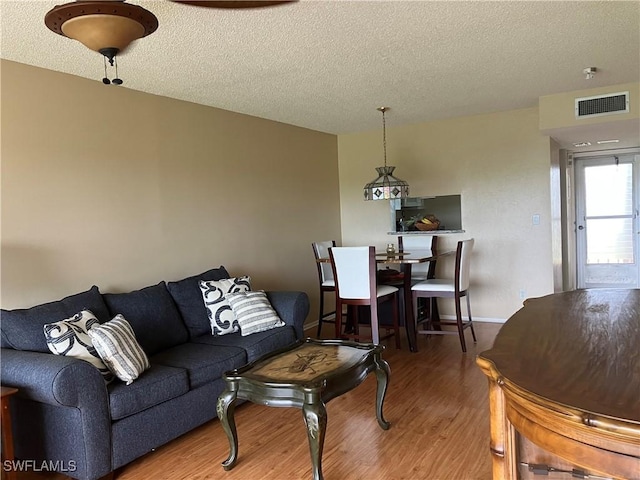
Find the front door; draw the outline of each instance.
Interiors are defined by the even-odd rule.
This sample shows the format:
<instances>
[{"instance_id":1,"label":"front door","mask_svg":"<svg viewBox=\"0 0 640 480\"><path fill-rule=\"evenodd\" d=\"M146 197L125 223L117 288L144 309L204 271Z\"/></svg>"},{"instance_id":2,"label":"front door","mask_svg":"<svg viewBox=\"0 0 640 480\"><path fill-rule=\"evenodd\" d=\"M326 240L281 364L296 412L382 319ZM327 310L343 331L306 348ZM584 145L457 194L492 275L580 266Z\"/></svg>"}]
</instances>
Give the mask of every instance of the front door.
<instances>
[{"instance_id":1,"label":"front door","mask_svg":"<svg viewBox=\"0 0 640 480\"><path fill-rule=\"evenodd\" d=\"M576 207L578 288L595 288L599 287L622 288L640 288L640 222L638 215L640 208L640 154L625 154L625 155L588 157L576 159Z\"/></svg>"}]
</instances>

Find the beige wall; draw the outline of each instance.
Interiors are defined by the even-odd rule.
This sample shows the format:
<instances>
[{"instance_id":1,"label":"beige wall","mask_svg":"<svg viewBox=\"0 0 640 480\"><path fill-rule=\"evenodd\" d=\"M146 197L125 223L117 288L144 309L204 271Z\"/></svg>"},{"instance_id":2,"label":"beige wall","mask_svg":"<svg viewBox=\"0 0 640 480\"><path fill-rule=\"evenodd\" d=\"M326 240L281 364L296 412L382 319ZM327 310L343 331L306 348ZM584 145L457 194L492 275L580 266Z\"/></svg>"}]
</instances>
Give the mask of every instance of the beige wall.
<instances>
[{"instance_id":1,"label":"beige wall","mask_svg":"<svg viewBox=\"0 0 640 480\"><path fill-rule=\"evenodd\" d=\"M313 301L310 320L316 319L317 281L310 245L313 240L336 239L346 245L373 244L381 247L391 240L389 202L363 202L362 186L375 177L375 167L382 164L381 130L337 137L244 115L133 91L2 60L1 132L2 176L2 308L25 307L99 285L103 291L127 291L165 280L177 279L223 263L233 274L251 274L258 288L307 290ZM388 116L388 156L399 177L409 181L412 196L461 194L464 234L443 237L444 247L453 247L458 239L474 236L477 241L473 263L473 308L477 318L505 319L521 306L520 289L532 297L553 292L553 264L551 222L550 157L558 147L539 132L538 108L533 108L398 127L393 127L393 111ZM452 267L450 259L440 264L441 276ZM541 226L532 226L531 215L541 214Z\"/></svg>"},{"instance_id":2,"label":"beige wall","mask_svg":"<svg viewBox=\"0 0 640 480\"><path fill-rule=\"evenodd\" d=\"M56 299L98 285L103 292L129 291L165 280L179 279L222 264L233 274L251 274L256 288L301 290L309 292L314 302L311 318L315 318L317 279L310 242L340 237L337 144L335 136L266 120L148 94L3 60L1 92L2 218L1 307L18 308Z\"/></svg>"},{"instance_id":3,"label":"beige wall","mask_svg":"<svg viewBox=\"0 0 640 480\"><path fill-rule=\"evenodd\" d=\"M388 164L395 165L398 177L408 181L412 196L462 194L462 221L465 234L442 237L444 246L454 247L457 240L469 237L476 238L472 267L472 309L477 318L506 319L521 306L520 289L531 297L553 293L553 265L551 231L550 153L552 149L550 138L541 135L538 130L538 108L459 118L394 128L392 111L387 118ZM344 245L372 244L381 247L395 238L386 234L391 228L388 201L362 201L362 189L365 183L375 178L375 167L383 164L381 131L338 136L340 180L342 239ZM440 275L445 277L453 266L450 259L439 264ZM532 226L532 214L541 214L540 226Z\"/></svg>"}]
</instances>

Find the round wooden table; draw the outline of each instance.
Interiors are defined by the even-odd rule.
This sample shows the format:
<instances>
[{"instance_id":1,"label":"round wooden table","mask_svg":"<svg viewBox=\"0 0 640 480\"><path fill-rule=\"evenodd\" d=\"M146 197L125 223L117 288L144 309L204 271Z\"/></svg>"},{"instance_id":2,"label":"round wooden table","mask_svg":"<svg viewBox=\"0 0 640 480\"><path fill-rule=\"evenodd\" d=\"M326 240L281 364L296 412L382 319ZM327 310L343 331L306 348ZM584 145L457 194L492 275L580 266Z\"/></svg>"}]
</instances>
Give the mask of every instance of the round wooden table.
<instances>
[{"instance_id":1,"label":"round wooden table","mask_svg":"<svg viewBox=\"0 0 640 480\"><path fill-rule=\"evenodd\" d=\"M507 321L496 337L493 348L479 355L476 361L489 380L491 431L491 448L494 480L526 479L545 472L564 472L568 477L592 474L621 479L640 479L640 290L593 289L568 292L527 300L522 308Z\"/></svg>"}]
</instances>

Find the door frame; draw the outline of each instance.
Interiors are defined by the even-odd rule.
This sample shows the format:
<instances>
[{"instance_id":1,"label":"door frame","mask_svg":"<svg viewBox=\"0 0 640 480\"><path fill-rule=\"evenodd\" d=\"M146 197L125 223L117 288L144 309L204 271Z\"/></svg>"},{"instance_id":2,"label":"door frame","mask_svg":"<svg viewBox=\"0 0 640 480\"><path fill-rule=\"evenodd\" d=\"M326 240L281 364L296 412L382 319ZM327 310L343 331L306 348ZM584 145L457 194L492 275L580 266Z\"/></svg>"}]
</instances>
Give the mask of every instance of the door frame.
<instances>
[{"instance_id":1,"label":"door frame","mask_svg":"<svg viewBox=\"0 0 640 480\"><path fill-rule=\"evenodd\" d=\"M566 265L563 277L563 290L573 290L577 288L579 263L578 252L578 229L576 188L577 184L575 161L584 158L608 157L622 155L640 155L640 148L630 148L579 152L567 151L562 161L563 180L562 184L564 193L562 197L563 204L563 231L565 238L563 242L563 261ZM640 205L640 192L637 192L634 202L637 216ZM638 251L636 251L636 262L640 264L640 240L638 240ZM640 164L636 164L635 176L640 175ZM636 218L636 224L640 229L640 218Z\"/></svg>"}]
</instances>

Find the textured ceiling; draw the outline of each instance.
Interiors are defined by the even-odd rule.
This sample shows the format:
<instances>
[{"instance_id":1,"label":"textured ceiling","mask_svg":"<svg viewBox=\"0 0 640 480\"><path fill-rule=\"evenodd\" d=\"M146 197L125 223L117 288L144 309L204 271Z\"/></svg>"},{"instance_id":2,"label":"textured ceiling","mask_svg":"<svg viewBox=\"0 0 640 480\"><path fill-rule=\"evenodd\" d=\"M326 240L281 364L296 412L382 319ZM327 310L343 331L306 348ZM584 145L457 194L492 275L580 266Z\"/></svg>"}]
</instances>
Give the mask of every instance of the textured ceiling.
<instances>
[{"instance_id":1,"label":"textured ceiling","mask_svg":"<svg viewBox=\"0 0 640 480\"><path fill-rule=\"evenodd\" d=\"M381 120L376 106L390 106L387 121L389 126L467 115L537 106L538 96L608 85L640 81L640 2L606 1L475 1L305 1L258 10L219 10L183 5L164 0L131 2L152 11L160 21L158 31L134 43L119 59L119 74L125 83L123 87L107 86L103 88L129 88L239 112L321 131L340 134L379 128ZM0 56L6 59L98 80L103 77L102 57L78 43L50 32L44 25L45 13L61 1L20 1L0 0L1 31ZM593 80L586 80L581 70L594 65L599 71Z\"/></svg>"}]
</instances>

